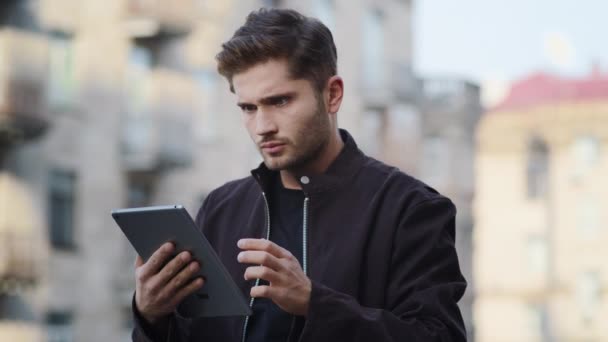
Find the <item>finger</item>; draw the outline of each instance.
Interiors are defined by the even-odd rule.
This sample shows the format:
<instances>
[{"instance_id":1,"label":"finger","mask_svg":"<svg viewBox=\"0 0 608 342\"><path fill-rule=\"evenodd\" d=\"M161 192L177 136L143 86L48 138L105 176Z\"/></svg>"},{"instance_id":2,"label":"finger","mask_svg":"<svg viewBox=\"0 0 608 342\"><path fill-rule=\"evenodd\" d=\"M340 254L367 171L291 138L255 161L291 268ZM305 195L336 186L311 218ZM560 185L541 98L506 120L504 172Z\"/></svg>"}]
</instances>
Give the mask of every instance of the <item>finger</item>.
<instances>
[{"instance_id":1,"label":"finger","mask_svg":"<svg viewBox=\"0 0 608 342\"><path fill-rule=\"evenodd\" d=\"M242 239L237 242L238 247L244 250L258 250L265 251L279 258L287 258L292 256L290 252L269 240L263 239Z\"/></svg>"},{"instance_id":2,"label":"finger","mask_svg":"<svg viewBox=\"0 0 608 342\"><path fill-rule=\"evenodd\" d=\"M281 280L281 274L267 267L263 266L252 266L247 268L244 274L244 278L247 280L256 279L262 279L267 281L273 284L278 284Z\"/></svg>"},{"instance_id":3,"label":"finger","mask_svg":"<svg viewBox=\"0 0 608 342\"><path fill-rule=\"evenodd\" d=\"M193 260L188 266L183 268L180 272L170 279L165 287L167 291L171 293L175 293L177 291L183 286L188 283L190 279L193 279L196 274L200 269L199 263Z\"/></svg>"},{"instance_id":4,"label":"finger","mask_svg":"<svg viewBox=\"0 0 608 342\"><path fill-rule=\"evenodd\" d=\"M168 257L170 256L174 249L174 247L172 243L169 242L164 244L154 252L150 258L146 262L142 267L143 268L142 273L142 277L148 277L158 273L162 267Z\"/></svg>"},{"instance_id":5,"label":"finger","mask_svg":"<svg viewBox=\"0 0 608 342\"><path fill-rule=\"evenodd\" d=\"M186 266L191 259L191 255L188 251L184 251L176 256L169 262L158 272L156 281L157 281L159 285L163 285L167 283Z\"/></svg>"},{"instance_id":6,"label":"finger","mask_svg":"<svg viewBox=\"0 0 608 342\"><path fill-rule=\"evenodd\" d=\"M266 285L258 285L260 286L255 286L251 288L250 292L250 296L253 298L268 298L272 300L276 295L277 290L273 287Z\"/></svg>"},{"instance_id":7,"label":"finger","mask_svg":"<svg viewBox=\"0 0 608 342\"><path fill-rule=\"evenodd\" d=\"M138 255L137 254L135 261L135 266L136 268L142 266L144 263L142 258Z\"/></svg>"},{"instance_id":8,"label":"finger","mask_svg":"<svg viewBox=\"0 0 608 342\"><path fill-rule=\"evenodd\" d=\"M243 251L238 254L237 259L240 263L262 265L268 267L276 271L280 271L284 267L276 256L264 251L259 251L251 250L249 251Z\"/></svg>"},{"instance_id":9,"label":"finger","mask_svg":"<svg viewBox=\"0 0 608 342\"><path fill-rule=\"evenodd\" d=\"M198 278L194 279L189 283L178 291L172 299L173 301L173 305L176 306L185 298L189 295L201 289L204 284L204 280L201 278Z\"/></svg>"}]
</instances>

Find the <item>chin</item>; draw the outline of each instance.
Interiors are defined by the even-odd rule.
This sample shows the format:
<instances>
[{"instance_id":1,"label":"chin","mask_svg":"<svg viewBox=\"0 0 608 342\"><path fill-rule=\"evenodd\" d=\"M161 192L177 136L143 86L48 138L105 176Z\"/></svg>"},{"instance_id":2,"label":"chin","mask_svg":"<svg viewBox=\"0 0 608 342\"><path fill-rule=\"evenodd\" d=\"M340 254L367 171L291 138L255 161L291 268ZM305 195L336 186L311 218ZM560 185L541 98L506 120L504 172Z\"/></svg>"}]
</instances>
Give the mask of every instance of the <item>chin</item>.
<instances>
[{"instance_id":1,"label":"chin","mask_svg":"<svg viewBox=\"0 0 608 342\"><path fill-rule=\"evenodd\" d=\"M265 159L264 162L265 166L270 170L275 171L280 171L285 168L281 165L281 163L275 160L271 160Z\"/></svg>"},{"instance_id":2,"label":"chin","mask_svg":"<svg viewBox=\"0 0 608 342\"><path fill-rule=\"evenodd\" d=\"M293 163L294 162L290 160L285 158L277 157L265 157L264 159L264 163L266 167L270 170L277 171L279 171L287 169L291 167Z\"/></svg>"}]
</instances>

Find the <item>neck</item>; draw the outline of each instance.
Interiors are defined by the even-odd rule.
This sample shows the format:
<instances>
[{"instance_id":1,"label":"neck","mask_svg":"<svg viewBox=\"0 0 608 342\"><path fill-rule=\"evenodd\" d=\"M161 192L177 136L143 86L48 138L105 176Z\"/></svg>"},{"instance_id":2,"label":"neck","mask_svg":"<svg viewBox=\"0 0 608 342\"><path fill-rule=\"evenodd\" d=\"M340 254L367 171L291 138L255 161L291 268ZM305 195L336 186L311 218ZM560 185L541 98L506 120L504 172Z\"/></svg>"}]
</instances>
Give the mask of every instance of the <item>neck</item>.
<instances>
[{"instance_id":1,"label":"neck","mask_svg":"<svg viewBox=\"0 0 608 342\"><path fill-rule=\"evenodd\" d=\"M298 178L305 175L312 175L321 174L325 172L331 164L338 156L344 145L344 144L337 128L330 138L327 145L324 147L317 157L301 167L295 169L283 170L280 171L281 179L284 187L290 189L301 189L300 183L298 182Z\"/></svg>"}]
</instances>

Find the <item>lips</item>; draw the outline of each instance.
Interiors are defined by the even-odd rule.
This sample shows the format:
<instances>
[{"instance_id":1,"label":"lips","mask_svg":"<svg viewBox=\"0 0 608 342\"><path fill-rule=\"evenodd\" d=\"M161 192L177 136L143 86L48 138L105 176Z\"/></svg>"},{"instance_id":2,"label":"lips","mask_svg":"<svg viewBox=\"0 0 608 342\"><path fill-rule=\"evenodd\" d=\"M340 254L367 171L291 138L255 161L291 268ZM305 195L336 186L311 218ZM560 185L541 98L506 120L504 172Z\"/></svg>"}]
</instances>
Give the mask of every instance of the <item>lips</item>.
<instances>
[{"instance_id":1,"label":"lips","mask_svg":"<svg viewBox=\"0 0 608 342\"><path fill-rule=\"evenodd\" d=\"M260 144L260 148L264 151L270 154L275 154L281 152L284 148L286 144L281 142L273 141L269 142L267 142Z\"/></svg>"}]
</instances>

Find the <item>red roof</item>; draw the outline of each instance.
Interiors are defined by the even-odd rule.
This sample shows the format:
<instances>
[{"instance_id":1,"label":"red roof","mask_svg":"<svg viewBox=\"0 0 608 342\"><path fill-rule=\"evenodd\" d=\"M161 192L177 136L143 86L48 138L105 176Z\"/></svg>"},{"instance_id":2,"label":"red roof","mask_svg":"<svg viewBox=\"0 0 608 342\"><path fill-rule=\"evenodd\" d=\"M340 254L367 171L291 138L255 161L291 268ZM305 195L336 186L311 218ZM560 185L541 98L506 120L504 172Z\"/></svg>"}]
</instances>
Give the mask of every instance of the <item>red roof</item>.
<instances>
[{"instance_id":1,"label":"red roof","mask_svg":"<svg viewBox=\"0 0 608 342\"><path fill-rule=\"evenodd\" d=\"M544 73L537 73L513 84L507 97L490 111L495 111L517 109L539 105L566 102L577 102L604 99L608 100L608 74L602 74L596 69L589 77L582 79L570 79Z\"/></svg>"}]
</instances>

